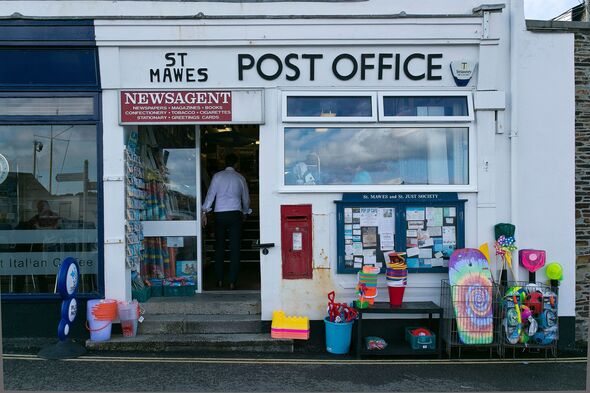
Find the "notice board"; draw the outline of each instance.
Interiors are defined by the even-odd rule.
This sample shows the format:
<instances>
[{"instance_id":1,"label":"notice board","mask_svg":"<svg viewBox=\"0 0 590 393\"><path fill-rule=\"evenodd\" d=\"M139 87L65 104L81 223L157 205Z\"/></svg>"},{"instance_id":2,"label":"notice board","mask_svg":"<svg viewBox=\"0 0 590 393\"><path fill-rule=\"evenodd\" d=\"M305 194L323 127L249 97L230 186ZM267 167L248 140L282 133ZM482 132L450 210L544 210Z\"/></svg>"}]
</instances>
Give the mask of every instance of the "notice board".
<instances>
[{"instance_id":1,"label":"notice board","mask_svg":"<svg viewBox=\"0 0 590 393\"><path fill-rule=\"evenodd\" d=\"M365 265L379 266L385 272L385 263L388 259L387 254L392 251L405 252L409 271L427 273L448 272L448 263L450 256L455 249L464 248L464 208L465 200L459 200L456 193L356 193L343 195L343 199L335 202L337 206L337 254L338 260L337 273L356 273Z\"/></svg>"}]
</instances>

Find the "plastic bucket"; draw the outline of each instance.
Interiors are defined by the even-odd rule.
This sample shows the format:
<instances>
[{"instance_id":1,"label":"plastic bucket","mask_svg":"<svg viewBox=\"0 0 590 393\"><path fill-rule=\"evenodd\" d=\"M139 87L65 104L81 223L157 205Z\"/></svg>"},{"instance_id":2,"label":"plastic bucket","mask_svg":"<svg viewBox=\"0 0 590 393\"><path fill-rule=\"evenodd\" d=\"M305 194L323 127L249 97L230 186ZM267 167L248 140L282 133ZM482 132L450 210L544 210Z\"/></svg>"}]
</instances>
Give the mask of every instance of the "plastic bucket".
<instances>
[{"instance_id":1,"label":"plastic bucket","mask_svg":"<svg viewBox=\"0 0 590 393\"><path fill-rule=\"evenodd\" d=\"M124 337L135 337L137 333L137 329L139 312L139 306L137 301L130 302L118 302L118 313L121 324L122 332Z\"/></svg>"},{"instance_id":2,"label":"plastic bucket","mask_svg":"<svg viewBox=\"0 0 590 393\"><path fill-rule=\"evenodd\" d=\"M326 347L327 351L333 354L347 354L350 348L352 333L352 329L354 321L349 322L337 323L329 321L328 316L323 320L325 321L326 335Z\"/></svg>"},{"instance_id":3,"label":"plastic bucket","mask_svg":"<svg viewBox=\"0 0 590 393\"><path fill-rule=\"evenodd\" d=\"M389 295L390 301L390 305L395 306L401 306L403 301L403 297L405 289L405 286L388 286Z\"/></svg>"},{"instance_id":4,"label":"plastic bucket","mask_svg":"<svg viewBox=\"0 0 590 393\"><path fill-rule=\"evenodd\" d=\"M102 320L96 319L92 312L93 308L100 304L105 302L101 299L94 299L87 302L87 328L90 333L90 341L105 341L110 340L112 327L112 320Z\"/></svg>"}]
</instances>

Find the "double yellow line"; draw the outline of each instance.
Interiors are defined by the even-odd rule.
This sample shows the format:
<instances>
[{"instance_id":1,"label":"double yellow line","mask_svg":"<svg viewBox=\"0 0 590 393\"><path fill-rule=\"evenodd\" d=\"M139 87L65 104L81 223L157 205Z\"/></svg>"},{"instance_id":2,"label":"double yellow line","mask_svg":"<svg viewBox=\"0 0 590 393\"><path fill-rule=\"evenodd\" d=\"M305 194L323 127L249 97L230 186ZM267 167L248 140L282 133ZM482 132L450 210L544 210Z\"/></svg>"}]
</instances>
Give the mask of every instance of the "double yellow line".
<instances>
[{"instance_id":1,"label":"double yellow line","mask_svg":"<svg viewBox=\"0 0 590 393\"><path fill-rule=\"evenodd\" d=\"M219 357L215 358L203 357L155 357L105 356L94 356L86 355L79 358L63 360L71 362L94 362L99 363L103 362L148 363L184 363L189 364L193 363L210 364L253 364L260 365L264 364L273 365L394 365L472 365L506 364L573 363L586 363L588 358L542 358L520 359L471 359L467 360L445 359L403 360L397 359L393 360L383 359L376 360L320 359L302 359L292 358L288 359L232 358ZM45 361L35 355L20 354L3 354L2 359L8 360Z\"/></svg>"}]
</instances>

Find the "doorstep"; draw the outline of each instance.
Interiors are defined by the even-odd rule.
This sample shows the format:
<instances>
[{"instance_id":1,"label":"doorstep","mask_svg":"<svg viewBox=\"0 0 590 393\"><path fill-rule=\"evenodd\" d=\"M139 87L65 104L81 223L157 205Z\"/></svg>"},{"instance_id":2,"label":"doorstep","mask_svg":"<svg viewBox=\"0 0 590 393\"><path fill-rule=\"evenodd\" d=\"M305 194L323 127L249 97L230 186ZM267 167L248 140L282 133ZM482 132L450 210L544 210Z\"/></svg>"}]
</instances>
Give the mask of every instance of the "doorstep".
<instances>
[{"instance_id":1,"label":"doorstep","mask_svg":"<svg viewBox=\"0 0 590 393\"><path fill-rule=\"evenodd\" d=\"M294 345L292 340L270 338L270 334L146 334L133 337L124 337L120 335L113 335L110 340L98 342L87 340L86 345L87 350L102 351L158 352L195 351L203 351L224 352L229 351L287 353L292 353Z\"/></svg>"}]
</instances>

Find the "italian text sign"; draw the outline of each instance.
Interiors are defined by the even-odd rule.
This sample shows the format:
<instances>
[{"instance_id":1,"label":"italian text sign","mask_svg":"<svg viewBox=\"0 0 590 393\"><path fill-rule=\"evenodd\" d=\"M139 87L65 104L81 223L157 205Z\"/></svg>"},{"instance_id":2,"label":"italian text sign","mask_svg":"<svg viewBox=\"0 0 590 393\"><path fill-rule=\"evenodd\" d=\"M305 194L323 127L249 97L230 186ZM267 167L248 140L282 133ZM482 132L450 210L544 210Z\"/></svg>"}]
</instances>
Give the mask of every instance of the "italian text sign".
<instances>
[{"instance_id":1,"label":"italian text sign","mask_svg":"<svg viewBox=\"0 0 590 393\"><path fill-rule=\"evenodd\" d=\"M227 122L232 120L232 96L230 91L206 91L183 90L179 91L120 91L120 114L121 124L160 123L212 123Z\"/></svg>"}]
</instances>

